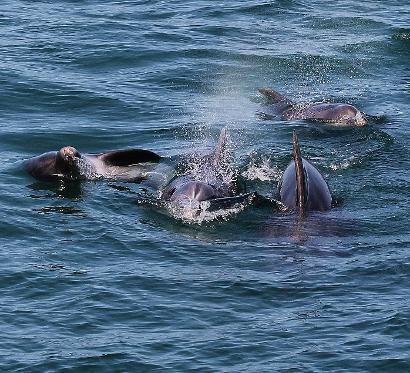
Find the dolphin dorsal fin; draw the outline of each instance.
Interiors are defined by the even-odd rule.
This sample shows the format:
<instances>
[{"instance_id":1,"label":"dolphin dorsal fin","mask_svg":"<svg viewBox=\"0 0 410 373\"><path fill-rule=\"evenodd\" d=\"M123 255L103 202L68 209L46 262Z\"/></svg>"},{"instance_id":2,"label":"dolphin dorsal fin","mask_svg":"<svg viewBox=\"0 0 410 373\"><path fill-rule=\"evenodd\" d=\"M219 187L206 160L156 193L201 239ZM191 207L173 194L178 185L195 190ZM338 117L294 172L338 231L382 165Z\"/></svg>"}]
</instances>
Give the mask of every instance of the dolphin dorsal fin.
<instances>
[{"instance_id":1,"label":"dolphin dorsal fin","mask_svg":"<svg viewBox=\"0 0 410 373\"><path fill-rule=\"evenodd\" d=\"M270 88L259 88L258 91L268 99L269 103L273 104L280 103L286 103L290 105L294 104L285 96Z\"/></svg>"},{"instance_id":2,"label":"dolphin dorsal fin","mask_svg":"<svg viewBox=\"0 0 410 373\"><path fill-rule=\"evenodd\" d=\"M127 149L123 150L118 150L100 154L96 156L104 162L113 166L128 166L133 164L149 162L159 162L161 158L159 155L151 151L142 149Z\"/></svg>"},{"instance_id":3,"label":"dolphin dorsal fin","mask_svg":"<svg viewBox=\"0 0 410 373\"><path fill-rule=\"evenodd\" d=\"M223 162L223 157L226 150L227 134L227 129L223 128L220 133L219 139L214 152L213 157L213 165L216 167L220 166L221 162Z\"/></svg>"},{"instance_id":4,"label":"dolphin dorsal fin","mask_svg":"<svg viewBox=\"0 0 410 373\"><path fill-rule=\"evenodd\" d=\"M293 157L295 164L296 183L297 193L297 199L296 204L299 210L299 215L303 217L306 212L306 198L307 194L306 187L305 171L304 169L303 162L297 136L294 130L292 139L293 143Z\"/></svg>"}]
</instances>

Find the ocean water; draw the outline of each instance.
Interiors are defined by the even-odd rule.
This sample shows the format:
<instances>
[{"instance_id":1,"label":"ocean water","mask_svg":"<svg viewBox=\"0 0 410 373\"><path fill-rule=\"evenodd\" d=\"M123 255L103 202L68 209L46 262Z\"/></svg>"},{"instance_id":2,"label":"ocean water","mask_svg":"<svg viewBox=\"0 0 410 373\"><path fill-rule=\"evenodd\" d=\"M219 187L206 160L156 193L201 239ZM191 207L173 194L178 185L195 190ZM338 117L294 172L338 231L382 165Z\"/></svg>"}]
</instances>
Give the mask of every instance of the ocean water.
<instances>
[{"instance_id":1,"label":"ocean water","mask_svg":"<svg viewBox=\"0 0 410 373\"><path fill-rule=\"evenodd\" d=\"M409 175L410 5L405 1L217 1L53 1L5 0L0 3L0 159L0 333L0 371L9 372L379 372L410 372L410 294ZM281 175L291 158L291 131L298 133L303 153L322 172L339 204L329 212L311 214L303 221L265 206L248 205L212 219L194 222L180 219L162 207L140 202L142 197L153 193L147 185L109 180L86 181L79 183L47 183L34 180L21 167L25 159L69 144L88 154L123 148L145 148L169 158L196 150L210 151L222 127L228 129L235 170L242 175L247 189L272 197ZM296 121L263 120L256 114L263 103L256 89L260 87L271 87L298 101L335 101L352 103L373 117L366 128L346 129Z\"/></svg>"}]
</instances>

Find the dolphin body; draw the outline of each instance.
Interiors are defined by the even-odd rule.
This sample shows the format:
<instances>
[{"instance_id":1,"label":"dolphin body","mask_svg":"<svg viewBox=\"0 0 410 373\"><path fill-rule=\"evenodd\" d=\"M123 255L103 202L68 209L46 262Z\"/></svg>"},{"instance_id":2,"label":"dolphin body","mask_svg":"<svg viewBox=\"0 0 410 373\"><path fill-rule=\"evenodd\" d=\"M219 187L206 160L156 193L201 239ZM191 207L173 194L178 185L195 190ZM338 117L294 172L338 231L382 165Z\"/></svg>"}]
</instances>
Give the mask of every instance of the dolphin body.
<instances>
[{"instance_id":1,"label":"dolphin body","mask_svg":"<svg viewBox=\"0 0 410 373\"><path fill-rule=\"evenodd\" d=\"M139 149L132 149L118 150L97 154L82 154L76 149L70 146L66 146L57 151L51 151L29 159L24 162L24 167L29 174L35 178L42 181L71 180L80 180L104 178L131 181L140 181L146 177L146 172L148 168L148 163L158 163L161 157L155 153L147 150Z\"/></svg>"},{"instance_id":2,"label":"dolphin body","mask_svg":"<svg viewBox=\"0 0 410 373\"><path fill-rule=\"evenodd\" d=\"M226 129L222 129L219 140L213 153L197 160L195 166L184 173L173 178L165 187L161 192L161 198L166 201L175 204L180 207L190 207L201 210L201 202L208 201L206 210L211 211L223 208L229 208L236 204L247 200L253 194L238 194L238 187L232 170L227 162L227 152L226 147L227 137L227 133Z\"/></svg>"},{"instance_id":3,"label":"dolphin body","mask_svg":"<svg viewBox=\"0 0 410 373\"><path fill-rule=\"evenodd\" d=\"M267 98L268 104L261 113L268 116L278 116L280 115L283 120L293 120L297 119L318 121L323 122L333 123L345 126L356 126L360 127L365 126L368 122L364 113L360 112L357 108L351 105L343 103L307 103L297 104L293 102L286 97L275 91L269 88L260 88L258 91Z\"/></svg>"},{"instance_id":4,"label":"dolphin body","mask_svg":"<svg viewBox=\"0 0 410 373\"><path fill-rule=\"evenodd\" d=\"M284 205L287 210L297 210L300 216L304 216L309 211L325 211L330 210L332 203L332 197L328 185L318 170L310 163L306 160L302 158L300 148L296 134L293 131L293 159L286 169L278 186L278 200Z\"/></svg>"}]
</instances>

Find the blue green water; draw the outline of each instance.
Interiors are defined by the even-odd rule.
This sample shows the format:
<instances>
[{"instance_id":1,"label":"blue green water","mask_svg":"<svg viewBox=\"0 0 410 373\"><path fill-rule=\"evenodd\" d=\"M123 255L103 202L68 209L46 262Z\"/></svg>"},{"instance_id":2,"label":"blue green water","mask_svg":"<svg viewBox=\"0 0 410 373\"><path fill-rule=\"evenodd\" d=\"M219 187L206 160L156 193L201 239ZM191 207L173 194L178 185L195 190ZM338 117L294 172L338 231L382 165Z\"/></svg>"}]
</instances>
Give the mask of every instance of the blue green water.
<instances>
[{"instance_id":1,"label":"blue green water","mask_svg":"<svg viewBox=\"0 0 410 373\"><path fill-rule=\"evenodd\" d=\"M209 1L37 1L5 0L0 3L0 156L1 192L0 203L0 372L140 372L144 371L259 372L410 372L410 294L409 175L410 5L404 1ZM195 225L179 220L161 208L137 203L145 184L108 181L93 181L71 184L37 182L21 168L22 160L69 144L87 153L132 147L149 149L167 157L212 147L221 128L228 127L236 168L245 177L248 188L270 197L291 156L291 131L297 131L304 156L321 169L339 203L330 213L312 214L300 224L293 217L262 206L249 206L222 219ZM375 117L367 128L337 129L295 121L263 120L256 115L261 103L256 89L267 85L299 101L330 100L351 103Z\"/></svg>"}]
</instances>

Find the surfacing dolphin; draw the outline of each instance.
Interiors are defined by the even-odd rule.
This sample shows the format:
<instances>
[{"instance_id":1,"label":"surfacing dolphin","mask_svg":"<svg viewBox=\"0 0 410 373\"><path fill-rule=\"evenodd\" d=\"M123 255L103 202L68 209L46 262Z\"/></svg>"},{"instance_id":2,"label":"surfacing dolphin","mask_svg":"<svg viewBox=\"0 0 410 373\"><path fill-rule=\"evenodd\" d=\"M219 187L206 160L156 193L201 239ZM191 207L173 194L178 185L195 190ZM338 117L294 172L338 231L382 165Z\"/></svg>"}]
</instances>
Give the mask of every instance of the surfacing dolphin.
<instances>
[{"instance_id":1,"label":"surfacing dolphin","mask_svg":"<svg viewBox=\"0 0 410 373\"><path fill-rule=\"evenodd\" d=\"M227 133L226 129L222 129L219 140L213 153L209 155L192 160L194 164L189 164L187 170L173 178L169 184L165 186L161 192L162 199L180 207L188 207L198 211L201 211L201 203L207 201L206 211L211 211L229 207L247 200L252 194L246 194L238 195L239 189L236 182L236 177L228 161L226 145L227 139Z\"/></svg>"},{"instance_id":2,"label":"surfacing dolphin","mask_svg":"<svg viewBox=\"0 0 410 373\"><path fill-rule=\"evenodd\" d=\"M279 116L284 120L293 120L298 119L307 120L311 120L330 123L347 126L356 126L360 127L365 126L368 122L364 113L360 112L357 108L351 105L343 103L295 103L286 97L275 91L269 88L260 88L258 91L267 98L269 104L262 109L262 114L270 116Z\"/></svg>"},{"instance_id":3,"label":"surfacing dolphin","mask_svg":"<svg viewBox=\"0 0 410 373\"><path fill-rule=\"evenodd\" d=\"M302 158L297 136L293 131L293 159L286 169L278 186L278 198L287 210L294 210L298 211L300 216L304 216L309 211L325 211L330 210L332 203L332 197L328 185L318 170L310 163L306 160Z\"/></svg>"},{"instance_id":4,"label":"surfacing dolphin","mask_svg":"<svg viewBox=\"0 0 410 373\"><path fill-rule=\"evenodd\" d=\"M67 146L57 151L52 151L29 159L24 162L24 166L27 172L36 179L44 181L98 179L102 178L133 181L140 181L146 178L146 172L149 168L147 163L156 163L160 161L161 157L155 153L147 150L139 149L132 149L118 150L96 154L82 154L73 147Z\"/></svg>"}]
</instances>

